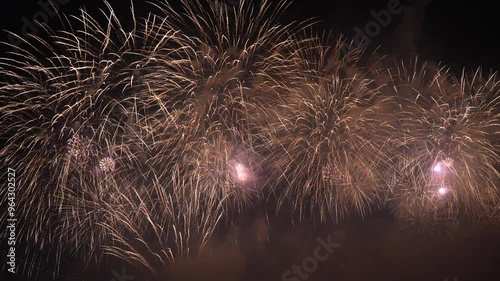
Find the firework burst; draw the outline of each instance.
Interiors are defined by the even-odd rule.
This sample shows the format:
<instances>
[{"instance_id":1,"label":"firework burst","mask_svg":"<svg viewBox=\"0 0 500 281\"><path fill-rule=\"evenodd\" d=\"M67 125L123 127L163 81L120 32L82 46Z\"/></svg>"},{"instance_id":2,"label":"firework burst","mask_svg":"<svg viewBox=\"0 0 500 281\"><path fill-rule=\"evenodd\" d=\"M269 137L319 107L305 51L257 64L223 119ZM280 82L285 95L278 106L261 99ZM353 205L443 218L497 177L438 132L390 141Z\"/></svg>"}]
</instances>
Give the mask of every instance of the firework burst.
<instances>
[{"instance_id":1,"label":"firework burst","mask_svg":"<svg viewBox=\"0 0 500 281\"><path fill-rule=\"evenodd\" d=\"M261 180L259 163L262 155L252 147L261 141L262 130L269 122L269 113L289 95L286 82L294 81L299 69L294 69L292 27L278 25L276 18L289 3L285 1L275 5L264 1L258 8L252 2L244 2L236 9L212 5L206 7L200 3L182 2L183 14L165 3L156 5L164 19L157 33L166 33L176 30L175 37L159 42L154 48L155 52L146 58L149 64L148 69L157 70L144 75L141 79L148 85L141 94L150 114L145 114L140 122L142 127L151 128L150 137L153 141L154 156L150 161L155 168L162 172L158 176L163 181L169 181L171 170L182 170L187 178L193 180L192 184L204 189L204 193L219 200L229 200L226 206L237 206L237 210L250 203L249 199L259 192ZM234 208L226 208L227 213Z\"/></svg>"},{"instance_id":2,"label":"firework burst","mask_svg":"<svg viewBox=\"0 0 500 281\"><path fill-rule=\"evenodd\" d=\"M193 254L191 244L204 245L222 215L249 204L258 193L260 174L258 164L260 157L252 147L267 116L261 109L277 103L282 97L277 89L286 89L284 76L293 77L290 44L292 27L278 25L276 18L289 2L283 1L273 8L266 2L257 7L247 1L234 10L225 8L217 3L206 6L190 2L183 2L184 13L179 13L166 3L153 3L159 13L145 19L141 25L138 20L131 31L125 31L110 6L105 25L84 12L72 22L68 20L63 22L68 31L55 32L45 27L46 40L35 36L26 49L19 49L14 59L2 59L2 97L9 102L2 106L2 125L7 128L2 136L8 144L2 152L2 159L30 180L20 192L20 205L29 206L22 211L21 218L37 217L37 225L22 225L20 239L34 242L33 255L55 244L57 265L64 253L83 253L87 259L97 255L100 249L133 263L139 263L152 270L160 259L163 266L171 262L173 256ZM152 241L160 243L158 252L146 246ZM143 241L139 246L133 241Z\"/></svg>"},{"instance_id":3,"label":"firework burst","mask_svg":"<svg viewBox=\"0 0 500 281\"><path fill-rule=\"evenodd\" d=\"M280 204L290 200L294 209L298 210L302 217L305 213L318 211L322 220L329 218L339 219L349 214L358 214L363 216L380 203L378 168L384 157L381 148L384 144L377 135L378 122L374 119L373 106L377 104L378 91L371 88L370 81L355 64L359 56L359 50L342 58L340 54L341 40L333 47L324 47L314 38L309 41L303 41L300 45L305 44L298 53L302 75L302 83L291 89L296 95L281 106L283 114L278 115L276 123L271 125L270 135L266 144L270 149L269 161L278 181L277 186L282 186L279 196Z\"/></svg>"},{"instance_id":4,"label":"firework burst","mask_svg":"<svg viewBox=\"0 0 500 281\"><path fill-rule=\"evenodd\" d=\"M393 134L394 150L394 182L396 198L402 199L399 209L408 209L402 213L419 216L425 213L414 206L419 205L427 212L433 213L434 218L456 219L460 215L473 219L485 218L484 214L489 214L492 207L498 204L499 194L499 178L498 164L500 159L495 141L498 136L498 111L498 98L499 88L494 75L483 81L478 72L473 76L464 75L459 80L446 73L443 69L435 70L424 65L420 71L414 72L406 68L401 68L395 76L395 88L398 94L401 110L396 117L398 125Z\"/></svg>"},{"instance_id":5,"label":"firework burst","mask_svg":"<svg viewBox=\"0 0 500 281\"><path fill-rule=\"evenodd\" d=\"M97 225L99 216L89 215L101 199L96 197L99 190L115 182L102 183L101 167L118 169L129 177L139 177L133 164L136 157L134 147L129 144L138 142L127 137L126 117L130 94L123 89L131 82L128 60L135 56L130 52L134 35L121 32L119 21L110 9L107 24L101 25L84 11L73 23L70 19L63 22L69 31L54 32L48 27L43 28L46 39L35 36L25 43L27 47L17 49L11 58L2 58L0 62L3 79L0 86L1 99L6 102L2 104L2 138L6 144L0 155L5 164L16 169L23 176L18 193L19 220L33 223L20 225L18 238L29 244L27 256L34 255L53 247L56 266L64 254L76 253L85 248L91 257L106 236ZM24 262L28 275L39 266L34 262ZM110 159L102 160L112 155L117 155L110 166ZM78 31L72 31L77 25L83 27ZM111 34L117 34L116 38L111 39Z\"/></svg>"},{"instance_id":6,"label":"firework burst","mask_svg":"<svg viewBox=\"0 0 500 281\"><path fill-rule=\"evenodd\" d=\"M320 38L302 31L309 24L280 25L277 18L291 2L243 1L236 7L229 7L219 2L182 1L180 11L167 2L154 1L148 18L137 19L132 9L133 27L126 31L109 5L103 23L84 12L72 20L62 17L65 31L56 32L45 26L43 38L33 36L9 58L0 58L1 138L6 144L0 153L1 160L21 175L17 197L19 226L18 239L30 246L25 253L33 262L23 262L29 275L36 271L39 252L49 251L55 260L46 260L58 267L62 258L75 253L99 261L102 251L161 275L178 258L199 254L219 225L230 221L256 202L277 199L278 210L287 204L301 217L317 214L324 220L366 215L389 201L399 219L412 222L469 219L499 219L500 84L495 75L465 74L459 79L442 70L426 66L419 69L416 62L395 67L356 47L344 53L342 39L332 44L330 37Z\"/></svg>"}]
</instances>

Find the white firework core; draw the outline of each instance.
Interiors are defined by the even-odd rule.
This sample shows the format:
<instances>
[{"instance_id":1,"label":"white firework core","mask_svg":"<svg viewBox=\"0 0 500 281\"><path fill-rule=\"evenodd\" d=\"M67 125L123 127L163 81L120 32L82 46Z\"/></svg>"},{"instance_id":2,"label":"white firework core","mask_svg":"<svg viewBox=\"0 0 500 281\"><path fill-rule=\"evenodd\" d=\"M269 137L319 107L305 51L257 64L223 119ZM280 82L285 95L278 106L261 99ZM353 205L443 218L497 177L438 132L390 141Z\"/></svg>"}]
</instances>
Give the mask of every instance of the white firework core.
<instances>
[{"instance_id":1,"label":"white firework core","mask_svg":"<svg viewBox=\"0 0 500 281\"><path fill-rule=\"evenodd\" d=\"M438 189L438 193L441 195L445 195L450 192L449 188L445 187L441 187Z\"/></svg>"},{"instance_id":2,"label":"white firework core","mask_svg":"<svg viewBox=\"0 0 500 281\"><path fill-rule=\"evenodd\" d=\"M235 163L233 169L234 169L234 173L235 179L239 182L244 183L249 181L251 177L251 173L247 167L243 164L239 163Z\"/></svg>"},{"instance_id":3,"label":"white firework core","mask_svg":"<svg viewBox=\"0 0 500 281\"><path fill-rule=\"evenodd\" d=\"M434 171L439 173L440 171L441 173L442 169L441 163L437 163L434 167L433 169Z\"/></svg>"}]
</instances>

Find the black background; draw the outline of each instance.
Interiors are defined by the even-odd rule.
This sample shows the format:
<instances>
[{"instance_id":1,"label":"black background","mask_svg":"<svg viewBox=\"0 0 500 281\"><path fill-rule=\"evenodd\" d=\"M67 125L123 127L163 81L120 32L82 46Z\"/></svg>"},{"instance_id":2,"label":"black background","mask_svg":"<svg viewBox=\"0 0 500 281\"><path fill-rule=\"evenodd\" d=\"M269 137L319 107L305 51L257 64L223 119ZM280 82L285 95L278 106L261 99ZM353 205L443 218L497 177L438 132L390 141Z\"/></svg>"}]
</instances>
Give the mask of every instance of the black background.
<instances>
[{"instance_id":1,"label":"black background","mask_svg":"<svg viewBox=\"0 0 500 281\"><path fill-rule=\"evenodd\" d=\"M370 44L375 45L382 44L386 53L403 52L409 51L400 49L413 29L421 29L414 37L419 39L416 47L421 58L431 60L459 68L475 69L480 66L487 70L491 69L498 70L500 66L500 54L499 49L500 25L498 12L493 1L412 0L400 0L404 8L402 13L393 16L388 26L383 28L380 34L374 38ZM345 34L351 39L354 35L354 27L364 28L367 23L374 20L369 11L379 11L386 8L388 0L339 0L323 1L295 0L280 20L284 22L314 18L319 21L315 28L319 32L326 30L333 30L335 34ZM36 1L19 0L21 1L10 1L2 7L0 20L2 29L17 33L21 33L23 22L21 18L25 17L31 21L34 13L41 10ZM79 14L79 9L83 7L92 14L99 13L98 9L102 8L106 9L101 0L94 1L68 0L68 4L60 5L60 12L70 14ZM111 4L116 12L124 22L131 21L129 6L130 1L110 0ZM140 15L147 13L147 4L143 1L134 1L135 9ZM405 23L405 17L411 17L412 7L424 7L420 15ZM49 19L49 26L56 26L59 20L55 17ZM8 41L7 34L3 31L0 35L0 41ZM4 52L10 50L3 45L0 49ZM226 0L231 3L235 0ZM423 5L426 1L431 3Z\"/></svg>"}]
</instances>

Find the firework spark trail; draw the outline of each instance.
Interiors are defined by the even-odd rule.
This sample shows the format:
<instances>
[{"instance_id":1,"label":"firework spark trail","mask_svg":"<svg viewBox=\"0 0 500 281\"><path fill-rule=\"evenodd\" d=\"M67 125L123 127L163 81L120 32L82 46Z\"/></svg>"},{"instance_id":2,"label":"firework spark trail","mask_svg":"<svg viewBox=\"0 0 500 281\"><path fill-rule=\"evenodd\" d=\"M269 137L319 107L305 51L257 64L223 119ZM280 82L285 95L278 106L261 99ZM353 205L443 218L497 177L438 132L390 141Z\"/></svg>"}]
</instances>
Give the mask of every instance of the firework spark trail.
<instances>
[{"instance_id":1,"label":"firework spark trail","mask_svg":"<svg viewBox=\"0 0 500 281\"><path fill-rule=\"evenodd\" d=\"M33 179L21 193L21 204L29 207L22 213L23 218L38 217L37 224L21 229L21 238L27 240L35 239L34 255L49 245L57 245L56 265L60 262L62 252L69 248L74 252L84 251L89 259L102 246L113 254L142 264L151 269L153 265L129 241L137 239L145 241L149 231L155 232L157 240L166 239L158 229L173 230L179 255L189 254L189 240L193 229L199 232L203 245L221 215L229 210L229 206L243 206L240 200L249 201L247 193L254 194L257 174L253 167L259 156L253 154L251 133L257 133L263 114L252 114L282 98L275 88L287 89L283 77L291 67L286 50L290 45L290 26L278 26L268 3L263 3L256 12L249 3L237 11L213 9L202 10L202 6L184 2L186 17L166 4L153 4L162 11L145 19L140 32L136 23L132 32L125 32L111 8L106 16L108 23L103 25L85 12L75 18L80 29L67 19L64 23L68 31L54 32L46 27L48 41L36 36L28 48L19 50L18 59L1 61L7 82L2 84L2 96L9 101L1 110L9 113L1 121L9 126L4 135L9 144L2 152L2 157L12 166L23 169L26 178ZM282 11L288 2L280 2L274 13ZM221 208L228 197L234 201ZM211 154L211 149L221 149L220 153ZM142 210L141 215L134 214L134 210ZM198 27L193 30L185 30L190 26ZM205 15L203 20L194 15Z\"/></svg>"},{"instance_id":2,"label":"firework spark trail","mask_svg":"<svg viewBox=\"0 0 500 281\"><path fill-rule=\"evenodd\" d=\"M450 75L443 69L435 70L424 65L420 70L410 70L417 67L417 61L409 67L399 67L394 80L394 86L401 109L396 120L399 125L393 132L394 154L394 181L389 185L394 187L393 198L401 201L397 209L411 217L426 216L425 213L432 212L435 219L440 218L456 219L460 214L473 220L484 219L494 206L498 204L500 180L498 165L500 158L498 147L494 143L498 137L499 115L494 112L498 106L499 83L495 79L495 74L484 82L477 81L482 78L477 71L470 79L464 74L459 80Z\"/></svg>"},{"instance_id":3,"label":"firework spark trail","mask_svg":"<svg viewBox=\"0 0 500 281\"><path fill-rule=\"evenodd\" d=\"M259 168L257 164L261 156L253 147L259 140L262 129L268 121L268 111L288 97L287 82L292 81L298 74L298 69L294 68L292 30L290 26L277 25L276 17L288 3L280 2L275 10L271 13L271 3L264 2L259 8L254 8L251 2L244 2L237 10L221 9L186 2L182 4L185 13L179 13L167 4L157 4L162 14L171 16L163 21L162 28L166 30L179 30L174 43L182 47L173 52L171 45L164 41L155 48L154 58L147 59L155 62L155 72L144 76L148 86L144 95L150 108L159 109L146 117L143 122L151 125L153 129L155 156L151 161L156 166L167 166L185 171L185 175L195 179L193 186L203 187L211 199L216 193L219 200L227 198L236 203L228 202L228 206L243 206L241 200L248 201L245 192L258 189ZM235 179L236 169L248 169L249 179ZM247 190L238 193L244 197L229 195L242 187ZM168 181L169 170L158 175ZM225 208L227 213L232 208Z\"/></svg>"},{"instance_id":4,"label":"firework spark trail","mask_svg":"<svg viewBox=\"0 0 500 281\"><path fill-rule=\"evenodd\" d=\"M148 161L155 171L155 175L163 186L170 189L168 195L159 193L153 196L161 199L161 204L173 206L169 216L174 218L172 224L176 244L181 255L191 253L190 246L195 239L202 246L209 238L215 224L223 217L230 220L234 211L239 212L257 198L262 184L260 163L261 156L253 147L259 140L260 133L268 115L263 108L271 108L287 96L287 77L294 77L293 61L289 59L293 53L290 26L277 25L276 16L288 3L280 2L274 13L270 11L271 3L264 2L256 11L250 2L243 3L238 10L217 9L186 2L182 4L185 13L179 13L165 3L157 5L163 15L170 17L158 21L163 23L156 32L168 34L174 29L175 36L158 42L144 59L148 72L140 76L141 83L147 84L139 94L142 103L147 105L147 110L138 122L140 127L151 128L146 139L151 140L152 157Z\"/></svg>"},{"instance_id":5,"label":"firework spark trail","mask_svg":"<svg viewBox=\"0 0 500 281\"><path fill-rule=\"evenodd\" d=\"M376 206L379 200L378 187L380 183L377 170L380 162L384 157L381 148L385 143L376 134L380 131L375 130L378 124L373 117L373 107L378 91L371 88L371 82L355 64L359 56L359 49L344 58L340 58L342 41L331 47L325 47L314 39L299 43L307 46L297 48L302 70L302 83L295 88L289 88L297 94L292 102L283 105L285 114L279 115L277 124L273 124L266 144L270 150L270 165L277 173L276 177L281 179L278 185L285 186L280 195L280 202L291 200L294 208L298 209L301 217L306 213L318 210L322 220L342 218L348 214L358 214L362 216L370 212L370 208Z\"/></svg>"},{"instance_id":6,"label":"firework spark trail","mask_svg":"<svg viewBox=\"0 0 500 281\"><path fill-rule=\"evenodd\" d=\"M310 23L280 25L277 19L291 2L287 1L256 3L244 0L237 8L230 8L218 2L183 1L179 11L166 2L151 2L153 10L145 19L136 19L132 5L133 27L126 31L108 3L104 23L84 12L73 18L61 16L66 31L55 32L45 27L46 39L33 37L10 58L0 58L0 83L2 140L7 144L0 153L2 161L22 174L18 192L19 216L20 226L18 238L31 246L25 254L34 261L24 264L28 276L36 272L41 251L55 252L54 259L45 261L58 267L63 257L74 253L99 262L101 251L143 267L161 276L176 258L199 254L218 225L231 221L257 201L277 199L277 211L287 206L301 218L317 214L325 221L366 214L387 204L393 208L397 217L410 222L426 222L499 219L500 188L500 83L496 75L482 76L480 70L456 78L445 71L416 63L396 65L358 48L342 53L343 40L331 43L330 37L318 37L306 31Z\"/></svg>"},{"instance_id":7,"label":"firework spark trail","mask_svg":"<svg viewBox=\"0 0 500 281\"><path fill-rule=\"evenodd\" d=\"M102 200L100 191L106 192L116 182L110 181L102 183L100 179L111 171L102 171L99 162L104 160L116 170L130 177L140 177L136 172L134 147L124 140L125 118L129 101L129 93L121 91L130 81L128 59L133 60L130 53L134 34L124 33L118 20L110 7L107 24L100 23L84 12L73 22L67 18L64 23L68 31L55 32L45 27L46 39L34 36L25 49L18 49L11 59L5 58L0 61L4 78L1 85L2 107L3 116L1 122L4 129L2 136L7 145L2 149L1 157L6 164L19 170L24 180L19 196L20 220L33 223L20 225L19 238L29 244L27 256L34 256L33 261L23 265L30 276L37 267L37 254L53 246L55 250L55 265L59 264L63 253L73 253L85 249L92 255L102 241L108 238L96 224L103 218L95 214ZM113 40L111 34L118 35Z\"/></svg>"}]
</instances>

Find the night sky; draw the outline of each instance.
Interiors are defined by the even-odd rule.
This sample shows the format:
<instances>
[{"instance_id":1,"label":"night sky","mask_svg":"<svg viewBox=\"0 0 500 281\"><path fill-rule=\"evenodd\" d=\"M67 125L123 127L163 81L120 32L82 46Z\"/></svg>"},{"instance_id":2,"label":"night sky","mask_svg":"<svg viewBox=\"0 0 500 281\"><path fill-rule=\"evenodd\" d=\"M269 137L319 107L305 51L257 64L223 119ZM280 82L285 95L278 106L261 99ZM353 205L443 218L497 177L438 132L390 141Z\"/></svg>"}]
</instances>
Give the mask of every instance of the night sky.
<instances>
[{"instance_id":1,"label":"night sky","mask_svg":"<svg viewBox=\"0 0 500 281\"><path fill-rule=\"evenodd\" d=\"M416 47L417 52L422 59L428 59L458 68L474 69L480 66L487 70L492 69L498 69L500 65L499 43L500 25L498 18L498 12L491 1L477 1L423 0L417 1L401 0L400 3L404 8L403 12L393 16L386 27L381 28L380 34L374 37L370 43L370 47L383 46L385 52L391 53L406 54L410 53L411 42L417 42ZM314 18L319 21L314 28L319 32L333 29L334 34L346 34L350 39L355 35L354 27L358 27L362 29L370 22L374 20L371 11L377 12L387 9L387 4L391 1L383 0L346 0L316 1L296 0L291 6L281 20L287 22ZM35 1L11 1L9 7L5 7L2 11L1 23L2 29L20 33L23 25L22 18L26 17L31 20L33 14L41 9ZM91 1L71 0L66 4L61 6L59 11L70 14L77 14L79 9L84 6L91 12L103 7L100 1ZM127 1L109 0L112 5L121 18L130 20L128 5L123 4ZM147 10L145 1L136 1L135 6L139 14ZM57 18L49 18L49 25L57 26ZM6 34L2 32L1 41L8 41Z\"/></svg>"},{"instance_id":2,"label":"night sky","mask_svg":"<svg viewBox=\"0 0 500 281\"><path fill-rule=\"evenodd\" d=\"M286 213L275 217L272 212L261 205L256 207L234 225L221 228L200 257L179 261L178 266L165 280L282 280L283 273L313 254L318 244L317 239L331 235L332 240L341 244L325 262L319 263L318 268L306 280L373 281L425 281L459 280L464 281L500 281L500 231L491 227L462 230L450 229L418 234L411 229L405 229L387 212L378 213L364 219L356 218L337 224L333 222L326 225L309 218L302 222L292 222ZM373 37L368 47L375 48L379 45L382 51L395 58L406 58L417 53L422 60L429 60L451 66L456 73L460 73L462 69L473 70L481 66L485 72L500 70L500 24L498 11L492 1L462 1L440 0L402 1L403 12L392 16L386 27L382 27L380 33ZM344 34L349 38L356 36L355 27L363 28L374 19L371 11L377 12L386 8L388 0L336 0L326 1L296 0L282 18L283 23L314 18L319 21L314 27L315 31L333 30L333 35ZM113 280L113 271L125 268L136 281L152 280L147 274L136 271L133 267L111 259L98 268L92 265L87 268L80 260L76 259L64 261L59 280L104 280ZM29 18L40 9L35 0L8 1L1 9L1 29L22 33L23 17ZM93 1L71 0L68 4L60 6L60 12L75 14L84 4L91 13L105 6L99 1ZM118 14L126 21L130 21L128 1L109 0ZM136 0L136 9L139 14L146 11L145 4ZM42 269L40 279L49 281L50 271ZM0 34L0 41L9 41L6 32ZM49 18L49 25L57 25L57 17ZM10 49L2 45L2 56Z\"/></svg>"}]
</instances>

